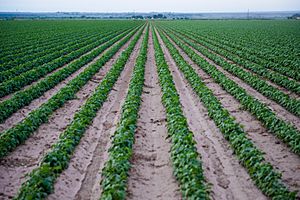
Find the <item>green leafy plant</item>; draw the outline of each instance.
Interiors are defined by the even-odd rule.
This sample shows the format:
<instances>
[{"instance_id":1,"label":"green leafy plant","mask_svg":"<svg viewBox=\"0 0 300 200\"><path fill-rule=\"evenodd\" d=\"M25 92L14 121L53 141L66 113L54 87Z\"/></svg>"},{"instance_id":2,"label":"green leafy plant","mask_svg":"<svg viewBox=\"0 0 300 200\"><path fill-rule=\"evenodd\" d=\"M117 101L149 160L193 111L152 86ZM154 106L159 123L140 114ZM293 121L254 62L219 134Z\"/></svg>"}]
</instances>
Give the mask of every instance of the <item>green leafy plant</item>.
<instances>
[{"instance_id":1,"label":"green leafy plant","mask_svg":"<svg viewBox=\"0 0 300 200\"><path fill-rule=\"evenodd\" d=\"M273 100L285 108L289 111L297 116L300 116L300 101L295 98L292 98L288 95L276 88L269 84L264 80L249 72L244 70L235 64L232 64L227 61L219 56L210 52L204 47L199 45L195 42L177 34L176 34L179 38L203 54L229 72L243 80L252 87L259 92L265 96ZM300 84L294 81L294 88L300 92ZM259 67L251 65L246 65L255 71ZM273 75L267 71L265 74ZM287 79L289 82L291 80ZM281 82L283 80L278 80Z\"/></svg>"},{"instance_id":2,"label":"green leafy plant","mask_svg":"<svg viewBox=\"0 0 300 200\"><path fill-rule=\"evenodd\" d=\"M11 98L4 101L0 103L0 122L2 122L12 115L16 111L27 105L35 99L41 96L48 90L52 88L59 83L68 77L73 73L78 70L83 66L91 61L96 57L103 52L112 45L123 37L131 31L125 31L121 34L115 33L117 34L111 34L111 36L104 37L101 41L102 41L102 45L98 48L85 55L81 57L77 60L71 63L65 67L52 74L48 76L44 79L26 89L25 89L14 94Z\"/></svg>"},{"instance_id":3,"label":"green leafy plant","mask_svg":"<svg viewBox=\"0 0 300 200\"><path fill-rule=\"evenodd\" d=\"M282 182L280 178L280 174L274 170L272 166L264 160L263 153L258 149L254 145L246 136L246 134L242 128L234 119L226 109L224 109L219 100L214 96L212 91L207 87L191 66L187 63L167 37L159 31L162 39L166 45L178 67L201 101L207 109L210 118L212 118L224 136L229 142L233 150L243 166L247 169L250 176L255 183L262 191L265 194L273 199L296 199L296 192L290 192ZM175 41L180 45L180 40Z\"/></svg>"},{"instance_id":4,"label":"green leafy plant","mask_svg":"<svg viewBox=\"0 0 300 200\"><path fill-rule=\"evenodd\" d=\"M52 61L62 56L70 53L78 49L94 42L102 38L102 37L106 37L114 33L110 31L102 34L97 34L93 36L88 37L87 38L85 34L82 38L76 38L77 40L72 37L68 40L64 41L61 45L55 44L54 48L46 49L41 49L40 54L34 54L26 57L24 62L22 63L23 58L17 58L11 62L0 65L0 68L4 66L9 66L7 65L13 66L8 70L0 72L0 82L4 82L21 74L27 71L38 67L42 67L43 65ZM18 56L14 55L16 57Z\"/></svg>"},{"instance_id":5,"label":"green leafy plant","mask_svg":"<svg viewBox=\"0 0 300 200\"><path fill-rule=\"evenodd\" d=\"M75 78L70 81L66 86L61 89L45 103L35 110L30 113L29 116L12 128L7 130L0 134L0 158L6 155L13 150L19 145L25 141L40 125L46 122L54 111L61 107L69 100L73 99L75 94L84 86L111 57L130 39L137 30L135 29L117 44L110 49L102 55L102 57L93 64L88 67Z\"/></svg>"},{"instance_id":6,"label":"green leafy plant","mask_svg":"<svg viewBox=\"0 0 300 200\"><path fill-rule=\"evenodd\" d=\"M208 74L230 94L232 95L240 102L244 109L248 110L250 112L269 130L273 133L284 142L291 147L292 151L300 155L300 133L295 127L288 123L278 118L275 113L270 110L266 105L262 103L258 100L250 95L242 88L237 84L226 76L191 49L189 46L182 42L179 38L168 32L167 34L185 53L202 69ZM187 44L193 45L191 42Z\"/></svg>"},{"instance_id":7,"label":"green leafy plant","mask_svg":"<svg viewBox=\"0 0 300 200\"><path fill-rule=\"evenodd\" d=\"M124 51L96 89L92 95L88 98L86 102L75 115L74 118L67 128L60 136L58 141L53 145L51 149L43 158L38 168L34 170L30 173L29 178L21 187L18 194L14 199L43 199L54 190L54 184L56 179L64 169L66 169L74 151L85 131L92 122L93 118L95 117L98 110L102 107L115 83L123 70L126 63L133 50L135 45L140 37L143 29L142 28L130 43L126 50ZM92 67L96 68L96 64Z\"/></svg>"},{"instance_id":8,"label":"green leafy plant","mask_svg":"<svg viewBox=\"0 0 300 200\"><path fill-rule=\"evenodd\" d=\"M128 174L130 167L130 159L132 155L132 149L134 141L134 135L136 127L136 123L138 118L138 113L141 102L141 96L143 89L144 81L145 65L147 58L148 39L149 33L148 26L142 43L140 52L135 65L134 70L129 86L128 92L124 103L122 106L121 117L116 130L113 135L111 147L109 149L109 157L101 173L102 177L101 183L102 191L101 198L99 198L103 200L114 199L125 199L126 195L126 186Z\"/></svg>"},{"instance_id":9,"label":"green leafy plant","mask_svg":"<svg viewBox=\"0 0 300 200\"><path fill-rule=\"evenodd\" d=\"M155 31L152 28L155 53L155 57L160 84L162 92L162 102L166 110L168 134L172 141L171 152L171 157L174 169L174 174L179 182L182 193L184 199L209 199L209 194L207 185L206 185L201 162L200 157L195 146L195 142L193 138L193 133L189 129L186 119L181 108L180 100L174 84L173 79L166 62Z\"/></svg>"}]
</instances>

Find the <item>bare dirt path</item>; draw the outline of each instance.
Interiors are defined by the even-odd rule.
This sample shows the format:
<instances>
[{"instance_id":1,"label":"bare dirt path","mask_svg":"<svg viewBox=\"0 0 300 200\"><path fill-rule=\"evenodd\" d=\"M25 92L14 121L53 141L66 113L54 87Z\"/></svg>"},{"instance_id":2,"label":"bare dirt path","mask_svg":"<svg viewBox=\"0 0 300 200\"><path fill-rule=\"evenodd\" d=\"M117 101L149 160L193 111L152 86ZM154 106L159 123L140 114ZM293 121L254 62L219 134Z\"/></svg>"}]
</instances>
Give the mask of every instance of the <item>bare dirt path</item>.
<instances>
[{"instance_id":1,"label":"bare dirt path","mask_svg":"<svg viewBox=\"0 0 300 200\"><path fill-rule=\"evenodd\" d=\"M161 45L166 59L172 73L176 88L179 93L184 113L188 120L189 127L194 134L198 151L202 157L203 168L206 179L211 184L211 197L216 200L225 199L231 200L235 199L252 200L254 199L259 200L267 199L251 180L247 172L239 163L237 159L234 155L227 141L223 138L222 134L211 119L209 117L206 109L195 94L190 86L176 66L175 62L172 58L165 45ZM161 44L163 44L162 40L159 39Z\"/></svg>"},{"instance_id":2,"label":"bare dirt path","mask_svg":"<svg viewBox=\"0 0 300 200\"><path fill-rule=\"evenodd\" d=\"M37 108L47 101L70 81L80 74L82 72L89 66L96 62L104 53L108 51L111 47L110 47L94 59L89 63L83 66L78 70L74 73L69 76L68 78L61 82L51 89L47 91L40 97L32 101L29 105L24 107L20 109L7 119L4 123L0 124L0 132L1 132L8 129L12 127L21 121L28 116L29 113ZM34 83L25 87L24 89L29 87L32 85L37 84L40 80L44 79L67 65L64 65L63 67L56 70L50 73L45 77ZM12 96L13 95L11 95L4 97L8 99ZM71 62L73 62L77 60L81 58L79 58ZM84 54L85 55L89 53L91 52Z\"/></svg>"},{"instance_id":3,"label":"bare dirt path","mask_svg":"<svg viewBox=\"0 0 300 200\"><path fill-rule=\"evenodd\" d=\"M176 180L172 173L172 169L169 150L170 150L170 142L166 139L167 134L165 110L161 102L161 96L162 96L158 82L158 75L156 71L154 52L154 48L152 40L152 33L150 32L148 53L148 57L145 70L145 82L143 91L141 108L139 112L139 118L137 124L137 129L135 135L135 143L133 149L133 154L131 162L132 167L129 173L128 188L128 194L127 199L138 200L151 200L155 199L168 200L172 200L181 199L180 189Z\"/></svg>"},{"instance_id":4,"label":"bare dirt path","mask_svg":"<svg viewBox=\"0 0 300 200\"><path fill-rule=\"evenodd\" d=\"M25 175L37 167L42 157L57 140L60 134L71 121L75 113L91 94L119 56L127 47L131 40L125 44L99 71L77 94L77 98L68 102L61 108L54 112L50 118L48 123L41 125L25 143L21 145L14 151L0 161L0 197L4 199L14 196L21 185L26 179Z\"/></svg>"},{"instance_id":5,"label":"bare dirt path","mask_svg":"<svg viewBox=\"0 0 300 200\"><path fill-rule=\"evenodd\" d=\"M300 131L300 118L291 113L281 106L274 101L269 99L254 89L242 80L235 76L231 74L218 65L216 64L211 60L193 48L194 47L188 46L196 53L203 58L212 65L216 67L217 69L223 73L229 78L239 85L241 87L246 90L249 94L253 96L261 102L267 105L279 118L291 123Z\"/></svg>"},{"instance_id":6,"label":"bare dirt path","mask_svg":"<svg viewBox=\"0 0 300 200\"><path fill-rule=\"evenodd\" d=\"M277 138L266 130L260 122L247 111L240 109L241 105L234 97L230 95L224 90L216 83L203 71L181 50L177 47L181 54L184 58L195 70L198 75L203 79L206 84L213 92L215 96L219 99L222 104L230 113L230 114L236 118L236 121L243 125L244 129L248 134L248 138L250 138L259 149L266 153L264 157L269 162L278 170L282 173L282 178L283 182L287 184L291 190L299 190L300 186L300 173L294 173L300 170L300 157L290 151L288 147Z\"/></svg>"},{"instance_id":7,"label":"bare dirt path","mask_svg":"<svg viewBox=\"0 0 300 200\"><path fill-rule=\"evenodd\" d=\"M87 199L99 199L100 195L100 183L101 177L99 173L100 170L107 159L107 151L110 145L110 137L114 132L120 116L121 107L127 93L131 76L141 43L143 35L142 35L137 44L132 55L130 57L128 62L126 63L125 68L109 95L108 99L98 113L93 122L84 135L75 151L68 167L61 175L55 184L55 192L49 196L48 199L76 199L80 200Z\"/></svg>"}]
</instances>

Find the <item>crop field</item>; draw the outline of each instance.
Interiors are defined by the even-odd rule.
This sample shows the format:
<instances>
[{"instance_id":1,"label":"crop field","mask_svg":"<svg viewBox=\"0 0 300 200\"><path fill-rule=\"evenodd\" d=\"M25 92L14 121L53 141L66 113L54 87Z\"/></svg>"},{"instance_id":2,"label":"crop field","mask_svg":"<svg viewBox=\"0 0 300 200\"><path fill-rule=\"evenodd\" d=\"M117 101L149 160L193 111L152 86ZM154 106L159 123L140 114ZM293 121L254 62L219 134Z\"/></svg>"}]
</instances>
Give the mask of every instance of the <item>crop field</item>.
<instances>
[{"instance_id":1,"label":"crop field","mask_svg":"<svg viewBox=\"0 0 300 200\"><path fill-rule=\"evenodd\" d=\"M18 20L0 22L0 200L19 199L25 200L38 199L86 200L90 199L113 200L156 200L204 199L225 200L281 200L300 199L300 20L290 20L140 20Z\"/></svg>"}]
</instances>

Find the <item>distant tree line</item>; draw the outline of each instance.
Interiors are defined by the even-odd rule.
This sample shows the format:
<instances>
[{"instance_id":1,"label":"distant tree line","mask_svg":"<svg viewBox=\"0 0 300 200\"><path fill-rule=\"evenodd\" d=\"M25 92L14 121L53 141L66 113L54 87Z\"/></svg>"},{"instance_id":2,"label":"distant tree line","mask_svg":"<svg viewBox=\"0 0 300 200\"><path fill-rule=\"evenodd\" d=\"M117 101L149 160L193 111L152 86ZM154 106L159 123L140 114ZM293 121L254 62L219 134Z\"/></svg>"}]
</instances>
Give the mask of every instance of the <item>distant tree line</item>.
<instances>
[{"instance_id":1,"label":"distant tree line","mask_svg":"<svg viewBox=\"0 0 300 200\"><path fill-rule=\"evenodd\" d=\"M296 13L298 14L295 14L290 17L287 18L289 19L298 19L299 21L300 17L300 13Z\"/></svg>"},{"instance_id":2,"label":"distant tree line","mask_svg":"<svg viewBox=\"0 0 300 200\"><path fill-rule=\"evenodd\" d=\"M153 15L148 16L136 15L132 16L133 19L167 19L167 17L165 15L161 14L155 14Z\"/></svg>"}]
</instances>

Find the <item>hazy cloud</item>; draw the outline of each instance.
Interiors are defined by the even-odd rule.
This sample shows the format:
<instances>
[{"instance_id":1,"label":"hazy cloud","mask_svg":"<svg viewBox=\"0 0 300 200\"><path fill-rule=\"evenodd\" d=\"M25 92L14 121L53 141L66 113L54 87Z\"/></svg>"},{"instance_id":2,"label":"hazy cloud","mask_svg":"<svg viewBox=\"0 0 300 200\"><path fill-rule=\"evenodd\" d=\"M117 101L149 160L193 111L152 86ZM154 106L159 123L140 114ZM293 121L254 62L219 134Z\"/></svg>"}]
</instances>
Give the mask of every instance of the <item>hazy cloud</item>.
<instances>
[{"instance_id":1,"label":"hazy cloud","mask_svg":"<svg viewBox=\"0 0 300 200\"><path fill-rule=\"evenodd\" d=\"M134 11L139 12L161 11L182 12L205 12L214 11L219 12L223 11L230 12L246 11L248 8L251 11L295 11L300 10L300 0L227 0L122 0L56 0L0 0L0 11L31 11L35 12L40 11L70 11L93 12L130 12Z\"/></svg>"}]
</instances>

